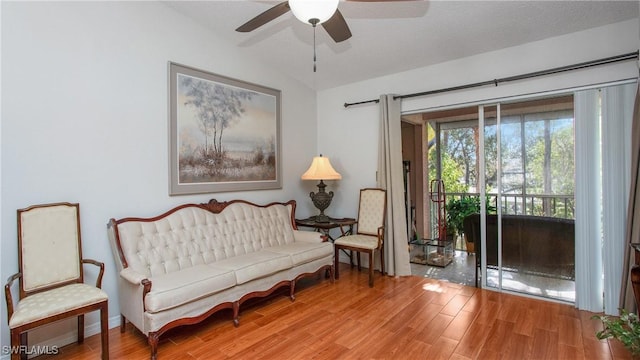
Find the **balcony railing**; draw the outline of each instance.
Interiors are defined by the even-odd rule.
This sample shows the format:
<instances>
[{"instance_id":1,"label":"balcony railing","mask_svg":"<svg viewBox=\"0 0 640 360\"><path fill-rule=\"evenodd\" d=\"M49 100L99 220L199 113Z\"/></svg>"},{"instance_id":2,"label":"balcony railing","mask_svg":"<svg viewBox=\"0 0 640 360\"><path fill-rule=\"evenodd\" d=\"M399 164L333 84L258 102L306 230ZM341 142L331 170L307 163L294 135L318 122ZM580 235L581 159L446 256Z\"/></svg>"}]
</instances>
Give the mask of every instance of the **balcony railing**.
<instances>
[{"instance_id":1,"label":"balcony railing","mask_svg":"<svg viewBox=\"0 0 640 360\"><path fill-rule=\"evenodd\" d=\"M574 219L575 213L575 199L573 195L556 194L552 195L536 194L502 194L501 198L502 214L517 215L522 215L543 216ZM458 199L471 196L478 196L481 194L475 193L446 193L446 198L447 202L453 199ZM487 196L492 205L497 208L497 194L488 192Z\"/></svg>"}]
</instances>

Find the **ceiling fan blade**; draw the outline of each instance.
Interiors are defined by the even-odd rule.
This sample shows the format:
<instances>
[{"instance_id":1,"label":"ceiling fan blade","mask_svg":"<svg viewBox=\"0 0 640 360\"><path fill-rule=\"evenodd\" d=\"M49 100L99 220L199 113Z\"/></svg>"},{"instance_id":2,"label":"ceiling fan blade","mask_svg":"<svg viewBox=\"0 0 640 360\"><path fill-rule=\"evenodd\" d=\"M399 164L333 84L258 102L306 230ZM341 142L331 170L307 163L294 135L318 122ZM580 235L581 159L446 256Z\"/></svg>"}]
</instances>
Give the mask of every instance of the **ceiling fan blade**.
<instances>
[{"instance_id":1,"label":"ceiling fan blade","mask_svg":"<svg viewBox=\"0 0 640 360\"><path fill-rule=\"evenodd\" d=\"M247 22L236 29L236 31L241 32L248 32L252 31L261 26L273 20L289 11L290 8L287 0L283 2L278 4L265 11Z\"/></svg>"},{"instance_id":2,"label":"ceiling fan blade","mask_svg":"<svg viewBox=\"0 0 640 360\"><path fill-rule=\"evenodd\" d=\"M352 36L351 32L344 18L338 9L329 20L321 24L327 32L335 42L341 42L348 39Z\"/></svg>"}]
</instances>

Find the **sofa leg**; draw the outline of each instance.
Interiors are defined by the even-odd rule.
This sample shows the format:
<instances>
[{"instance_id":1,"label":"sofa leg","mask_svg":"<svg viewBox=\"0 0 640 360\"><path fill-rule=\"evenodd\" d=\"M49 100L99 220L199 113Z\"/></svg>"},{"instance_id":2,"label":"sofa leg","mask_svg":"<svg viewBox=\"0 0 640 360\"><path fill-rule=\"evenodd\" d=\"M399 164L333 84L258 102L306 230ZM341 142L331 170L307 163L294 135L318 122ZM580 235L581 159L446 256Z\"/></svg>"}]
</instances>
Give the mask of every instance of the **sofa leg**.
<instances>
[{"instance_id":1,"label":"sofa leg","mask_svg":"<svg viewBox=\"0 0 640 360\"><path fill-rule=\"evenodd\" d=\"M152 360L156 360L157 358L157 354L159 339L159 334L155 332L150 332L148 336L148 342L150 346L150 359Z\"/></svg>"},{"instance_id":2,"label":"sofa leg","mask_svg":"<svg viewBox=\"0 0 640 360\"><path fill-rule=\"evenodd\" d=\"M333 283L335 282L335 265L331 265L328 270L329 274L330 282Z\"/></svg>"},{"instance_id":3,"label":"sofa leg","mask_svg":"<svg viewBox=\"0 0 640 360\"><path fill-rule=\"evenodd\" d=\"M239 325L239 309L240 305L239 301L235 301L234 303L233 301L233 322L235 327L238 327Z\"/></svg>"},{"instance_id":4,"label":"sofa leg","mask_svg":"<svg viewBox=\"0 0 640 360\"><path fill-rule=\"evenodd\" d=\"M291 280L290 283L290 294L289 296L292 302L295 301L295 288L296 282L295 280Z\"/></svg>"}]
</instances>

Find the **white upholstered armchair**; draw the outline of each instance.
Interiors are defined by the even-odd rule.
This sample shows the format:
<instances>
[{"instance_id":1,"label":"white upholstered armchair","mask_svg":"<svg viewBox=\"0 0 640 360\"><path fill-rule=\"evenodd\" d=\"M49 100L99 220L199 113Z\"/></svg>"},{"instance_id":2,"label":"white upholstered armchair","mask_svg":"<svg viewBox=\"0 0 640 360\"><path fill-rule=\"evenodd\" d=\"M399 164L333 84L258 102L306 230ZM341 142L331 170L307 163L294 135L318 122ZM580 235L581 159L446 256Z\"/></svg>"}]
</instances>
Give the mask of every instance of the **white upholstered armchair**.
<instances>
[{"instance_id":1,"label":"white upholstered armchair","mask_svg":"<svg viewBox=\"0 0 640 360\"><path fill-rule=\"evenodd\" d=\"M105 264L92 260L82 258L79 210L79 204L57 203L53 204L38 205L18 210L18 252L19 272L10 277L5 286L5 292L12 351L12 359L26 358L26 353L20 353L19 349L27 349L27 332L35 328L67 317L78 317L78 343L84 341L84 314L96 310L100 310L102 351L102 359L108 359L108 295L100 289ZM99 266L99 272L95 286L83 283L83 267L84 263ZM14 304L11 288L14 280L19 280L18 302Z\"/></svg>"},{"instance_id":2,"label":"white upholstered armchair","mask_svg":"<svg viewBox=\"0 0 640 360\"><path fill-rule=\"evenodd\" d=\"M366 188L360 190L360 195L358 215L355 234L346 235L336 239L334 243L335 258L335 279L339 277L338 263L340 249L349 250L351 255L353 251L357 251L358 270L360 270L360 252L364 252L369 254L369 286L373 288L374 278L374 252L378 250L380 254L381 271L384 275L384 227L386 215L386 190L377 188Z\"/></svg>"}]
</instances>

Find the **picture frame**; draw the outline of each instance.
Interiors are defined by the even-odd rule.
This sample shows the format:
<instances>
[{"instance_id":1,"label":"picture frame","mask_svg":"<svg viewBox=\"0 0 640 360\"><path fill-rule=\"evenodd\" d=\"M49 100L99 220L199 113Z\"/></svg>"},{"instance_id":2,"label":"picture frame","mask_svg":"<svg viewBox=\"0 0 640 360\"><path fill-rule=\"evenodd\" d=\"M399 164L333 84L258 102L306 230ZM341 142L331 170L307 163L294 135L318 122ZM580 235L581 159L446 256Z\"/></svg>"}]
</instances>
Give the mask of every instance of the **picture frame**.
<instances>
[{"instance_id":1,"label":"picture frame","mask_svg":"<svg viewBox=\"0 0 640 360\"><path fill-rule=\"evenodd\" d=\"M281 91L274 89L178 64L169 61L169 195L276 189L282 188L281 169Z\"/></svg>"}]
</instances>

